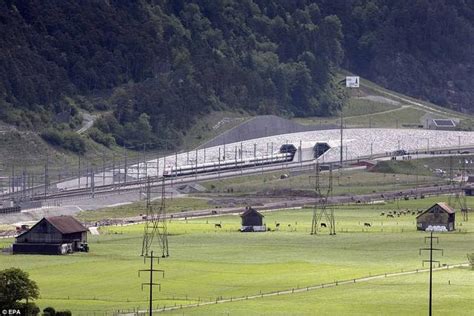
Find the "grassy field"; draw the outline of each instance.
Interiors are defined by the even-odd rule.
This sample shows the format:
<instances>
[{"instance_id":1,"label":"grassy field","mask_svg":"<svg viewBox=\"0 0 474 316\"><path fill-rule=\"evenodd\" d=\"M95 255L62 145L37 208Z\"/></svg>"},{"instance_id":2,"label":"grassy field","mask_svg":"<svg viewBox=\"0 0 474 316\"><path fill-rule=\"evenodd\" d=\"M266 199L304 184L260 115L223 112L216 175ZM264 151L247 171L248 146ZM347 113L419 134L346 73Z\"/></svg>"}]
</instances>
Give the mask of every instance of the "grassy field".
<instances>
[{"instance_id":1,"label":"grassy field","mask_svg":"<svg viewBox=\"0 0 474 316\"><path fill-rule=\"evenodd\" d=\"M445 177L449 177L449 169L452 167L454 177L461 173L461 169L467 169L469 174L470 165L464 163L466 160L471 161L474 157L471 155L462 155L464 156L442 157L436 157L410 160L384 161L380 162L374 167L373 171L387 173L396 173L401 174L409 172L412 176L416 174L428 176L433 174L436 168L445 171Z\"/></svg>"},{"instance_id":2,"label":"grassy field","mask_svg":"<svg viewBox=\"0 0 474 316\"><path fill-rule=\"evenodd\" d=\"M212 112L196 121L196 122L185 135L183 139L182 149L192 149L210 140L224 132L233 128L251 118L251 117L244 113L238 113L226 111L222 111L218 112Z\"/></svg>"},{"instance_id":3,"label":"grassy field","mask_svg":"<svg viewBox=\"0 0 474 316\"><path fill-rule=\"evenodd\" d=\"M82 211L76 216L82 221L91 222L106 219L110 219L132 217L138 216L141 214L145 214L146 210L146 202L142 201L121 206L110 208L111 207L94 210ZM167 213L173 213L192 210L202 209L206 209L211 207L206 199L200 198L174 198L172 199L166 199L166 209ZM159 207L160 200L153 201L153 206Z\"/></svg>"},{"instance_id":4,"label":"grassy field","mask_svg":"<svg viewBox=\"0 0 474 316\"><path fill-rule=\"evenodd\" d=\"M429 185L446 183L446 179L430 176L427 172L422 175L411 175L402 174L409 170L400 168L392 170L400 173L388 173L389 169L385 168L381 170L387 172L369 172L365 170L358 170L338 172L333 172L333 195L346 195L370 193L377 191L386 191L397 190L418 185ZM314 173L290 175L288 178L280 179L280 175L288 172L284 170L280 172L270 173L261 175L243 176L230 179L219 180L215 180L202 183L210 192L227 192L231 189L234 194L245 194L256 193L265 194L283 192L281 191L289 192L289 188L294 191L306 191L309 193L314 192L314 179L309 177ZM328 172L322 172L320 181L321 185L327 184L329 176ZM410 167L405 164L404 167Z\"/></svg>"},{"instance_id":5,"label":"grassy field","mask_svg":"<svg viewBox=\"0 0 474 316\"><path fill-rule=\"evenodd\" d=\"M401 107L400 105L390 104L363 99L357 98L349 98L347 105L343 109L343 113L344 117L352 117L378 113L400 109Z\"/></svg>"},{"instance_id":6,"label":"grassy field","mask_svg":"<svg viewBox=\"0 0 474 316\"><path fill-rule=\"evenodd\" d=\"M422 269L421 261L426 256L419 256L418 249L425 246L423 241L424 233L415 231L414 215L390 219L380 216L380 211L399 208L426 208L439 199L402 201L398 204L345 206L336 210L337 236L330 236L323 231L317 236L309 235L312 213L310 209L269 212L265 213L265 222L272 231L261 233L239 233L240 217L235 215L168 222L170 257L160 260L159 268L165 270L165 279L159 279L163 290L157 294L155 306L177 305L284 290L383 273ZM0 255L0 269L13 266L25 269L40 287L41 298L36 302L43 308L49 305L62 309L67 308L73 310L75 315L103 315L121 309L145 308L147 304L147 291L140 291L140 282L147 282L146 276L138 277L137 270L147 268L140 256L143 225L103 227L100 236L89 236L91 252L64 256ZM426 288L426 274L415 277L376 281L334 289L326 289L304 294L288 295L281 299L267 299L238 303L226 303L221 306L182 310L187 314L240 314L245 313L274 314L280 305L282 314L304 314L321 308L324 301L334 302L331 311L349 315L356 304L362 314L366 305L370 314L395 313L397 304L416 305L422 294L406 296L404 291L411 293ZM466 254L474 251L474 221L462 223L458 218L458 232L440 234L440 248L444 248L444 257L440 257L442 264L455 264L467 261ZM459 304L452 305L452 315L461 315L472 298L472 270L458 269L446 272L446 279L465 281L467 290L452 292ZM383 305L375 306L373 296L383 298L383 293L390 296L390 302L382 300ZM10 245L12 239L1 239L0 247ZM439 283L444 272L436 272L435 278ZM376 288L384 288L382 293L370 293ZM303 301L301 312L293 310ZM364 229L364 222L370 222L372 227ZM214 228L218 222L223 228ZM469 206L474 200L469 198ZM278 230L275 223L280 223Z\"/></svg>"},{"instance_id":7,"label":"grassy field","mask_svg":"<svg viewBox=\"0 0 474 316\"><path fill-rule=\"evenodd\" d=\"M400 277L388 278L383 280L336 287L302 293L263 298L252 300L219 304L164 313L168 315L288 315L426 315L428 311L428 302L427 273L420 274ZM433 313L440 315L471 315L472 309L472 301L465 296L473 293L472 278L473 272L463 269L457 269L453 271L442 271L434 273L433 300Z\"/></svg>"}]
</instances>

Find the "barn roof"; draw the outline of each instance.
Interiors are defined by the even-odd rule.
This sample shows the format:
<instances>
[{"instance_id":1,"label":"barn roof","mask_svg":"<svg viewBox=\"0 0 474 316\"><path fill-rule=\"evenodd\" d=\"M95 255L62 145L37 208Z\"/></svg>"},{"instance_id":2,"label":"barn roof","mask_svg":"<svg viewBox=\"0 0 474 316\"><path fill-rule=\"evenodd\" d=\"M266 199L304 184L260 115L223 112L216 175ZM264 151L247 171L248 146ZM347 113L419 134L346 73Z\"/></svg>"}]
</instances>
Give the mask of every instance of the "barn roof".
<instances>
[{"instance_id":1,"label":"barn roof","mask_svg":"<svg viewBox=\"0 0 474 316\"><path fill-rule=\"evenodd\" d=\"M264 217L264 215L263 215L256 210L250 207L249 207L239 216L244 217L250 215L251 213L255 213L261 217Z\"/></svg>"},{"instance_id":2,"label":"barn roof","mask_svg":"<svg viewBox=\"0 0 474 316\"><path fill-rule=\"evenodd\" d=\"M474 184L474 175L469 175L466 182L469 184Z\"/></svg>"},{"instance_id":3,"label":"barn roof","mask_svg":"<svg viewBox=\"0 0 474 316\"><path fill-rule=\"evenodd\" d=\"M67 234L87 231L87 228L81 224L78 220L71 216L55 216L53 217L45 217L46 222L47 221L63 234Z\"/></svg>"},{"instance_id":4,"label":"barn roof","mask_svg":"<svg viewBox=\"0 0 474 316\"><path fill-rule=\"evenodd\" d=\"M417 216L417 218L429 211L435 206L437 205L442 209L449 214L454 214L455 212L456 211L452 208L446 203L442 202L438 202Z\"/></svg>"}]
</instances>

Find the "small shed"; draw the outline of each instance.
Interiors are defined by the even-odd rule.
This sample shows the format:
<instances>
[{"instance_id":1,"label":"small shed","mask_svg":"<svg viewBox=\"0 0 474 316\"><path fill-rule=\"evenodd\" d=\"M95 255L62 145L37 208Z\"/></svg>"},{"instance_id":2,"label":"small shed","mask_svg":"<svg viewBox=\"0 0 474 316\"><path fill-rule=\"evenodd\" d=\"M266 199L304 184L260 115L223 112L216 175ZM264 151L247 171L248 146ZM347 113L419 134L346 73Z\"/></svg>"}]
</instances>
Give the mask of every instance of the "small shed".
<instances>
[{"instance_id":1,"label":"small shed","mask_svg":"<svg viewBox=\"0 0 474 316\"><path fill-rule=\"evenodd\" d=\"M466 185L463 189L464 190L464 194L467 196L474 196L474 186L470 185Z\"/></svg>"},{"instance_id":2,"label":"small shed","mask_svg":"<svg viewBox=\"0 0 474 316\"><path fill-rule=\"evenodd\" d=\"M256 210L250 207L246 207L246 210L240 215L241 217L241 229L239 229L243 232L259 232L266 231L266 227L263 223L263 218L264 216Z\"/></svg>"},{"instance_id":3,"label":"small shed","mask_svg":"<svg viewBox=\"0 0 474 316\"><path fill-rule=\"evenodd\" d=\"M474 196L474 175L468 175L466 183L463 189L466 196Z\"/></svg>"},{"instance_id":4,"label":"small shed","mask_svg":"<svg viewBox=\"0 0 474 316\"><path fill-rule=\"evenodd\" d=\"M88 251L87 238L87 228L84 226L72 216L55 216L53 217L46 217L42 219L26 231L17 236L13 248L13 254L62 254L71 253L77 251Z\"/></svg>"},{"instance_id":5,"label":"small shed","mask_svg":"<svg viewBox=\"0 0 474 316\"><path fill-rule=\"evenodd\" d=\"M417 230L425 231L429 226L443 226L449 231L455 230L455 210L445 203L440 203L435 204L425 211L420 214L416 217L417 223Z\"/></svg>"}]
</instances>

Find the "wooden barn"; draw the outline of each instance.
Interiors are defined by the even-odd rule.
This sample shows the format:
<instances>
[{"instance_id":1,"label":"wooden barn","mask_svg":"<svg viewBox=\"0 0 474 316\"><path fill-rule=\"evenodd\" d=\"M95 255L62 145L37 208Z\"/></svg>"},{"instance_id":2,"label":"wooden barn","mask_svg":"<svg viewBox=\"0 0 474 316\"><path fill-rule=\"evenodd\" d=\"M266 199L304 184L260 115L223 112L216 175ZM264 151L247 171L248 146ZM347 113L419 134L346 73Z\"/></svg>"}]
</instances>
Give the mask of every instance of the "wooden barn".
<instances>
[{"instance_id":1,"label":"wooden barn","mask_svg":"<svg viewBox=\"0 0 474 316\"><path fill-rule=\"evenodd\" d=\"M250 207L246 207L246 210L240 215L241 217L241 229L239 229L243 232L259 232L266 231L266 227L263 223L263 215L254 209Z\"/></svg>"},{"instance_id":2,"label":"wooden barn","mask_svg":"<svg viewBox=\"0 0 474 316\"><path fill-rule=\"evenodd\" d=\"M13 254L62 254L71 253L77 251L88 251L87 238L87 228L84 226L72 216L55 216L53 217L46 217L42 219L26 231L17 236L13 248Z\"/></svg>"},{"instance_id":3,"label":"wooden barn","mask_svg":"<svg viewBox=\"0 0 474 316\"><path fill-rule=\"evenodd\" d=\"M451 231L455 230L455 210L445 203L436 203L428 209L420 214L416 217L417 223L417 230L425 231L429 226L444 226L447 231Z\"/></svg>"}]
</instances>

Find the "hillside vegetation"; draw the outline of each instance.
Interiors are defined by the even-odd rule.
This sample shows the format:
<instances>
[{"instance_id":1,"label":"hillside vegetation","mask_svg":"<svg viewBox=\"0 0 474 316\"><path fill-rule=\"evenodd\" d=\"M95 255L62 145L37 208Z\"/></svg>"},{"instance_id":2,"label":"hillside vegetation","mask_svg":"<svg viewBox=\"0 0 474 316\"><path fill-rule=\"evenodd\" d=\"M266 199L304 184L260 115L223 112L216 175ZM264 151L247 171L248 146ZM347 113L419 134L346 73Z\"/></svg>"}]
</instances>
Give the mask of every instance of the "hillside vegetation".
<instances>
[{"instance_id":1,"label":"hillside vegetation","mask_svg":"<svg viewBox=\"0 0 474 316\"><path fill-rule=\"evenodd\" d=\"M474 83L473 69L474 65L474 2L459 0L403 0L399 1L383 0L355 0L337 1L325 0L321 6L323 14L336 14L343 25L345 57L344 66L351 70L388 88L447 107L472 113L473 109L470 101L474 95L471 88Z\"/></svg>"},{"instance_id":2,"label":"hillside vegetation","mask_svg":"<svg viewBox=\"0 0 474 316\"><path fill-rule=\"evenodd\" d=\"M333 85L333 71L343 59L341 23L336 16L322 16L318 5L303 3L283 6L284 2L250 1L85 1L48 1L39 2L33 1L8 1L1 4L0 22L2 53L0 91L2 106L0 117L8 122L27 127L50 125L62 112L76 117L77 107L112 111L97 122L98 129L103 133L113 135L117 143L135 147L147 142L153 147L168 147L200 116L212 110L229 109L261 114L275 113L287 115L327 115L340 107L340 99Z\"/></svg>"},{"instance_id":3,"label":"hillside vegetation","mask_svg":"<svg viewBox=\"0 0 474 316\"><path fill-rule=\"evenodd\" d=\"M336 113L342 106L344 96L335 74L341 65L386 87L443 105L467 111L472 94L473 32L474 3L468 1L428 0L409 1L365 0L331 1L235 0L217 1L201 0L75 1L71 0L58 1L6 0L0 4L0 120L23 128L41 131L44 140L80 154L85 150L80 137L68 134L68 130L77 129L81 122L81 110L101 111L101 116L87 134L97 142L109 147L115 143L132 148L175 148L198 119L214 111L226 110L248 114L276 114L289 117L328 116Z\"/></svg>"}]
</instances>

